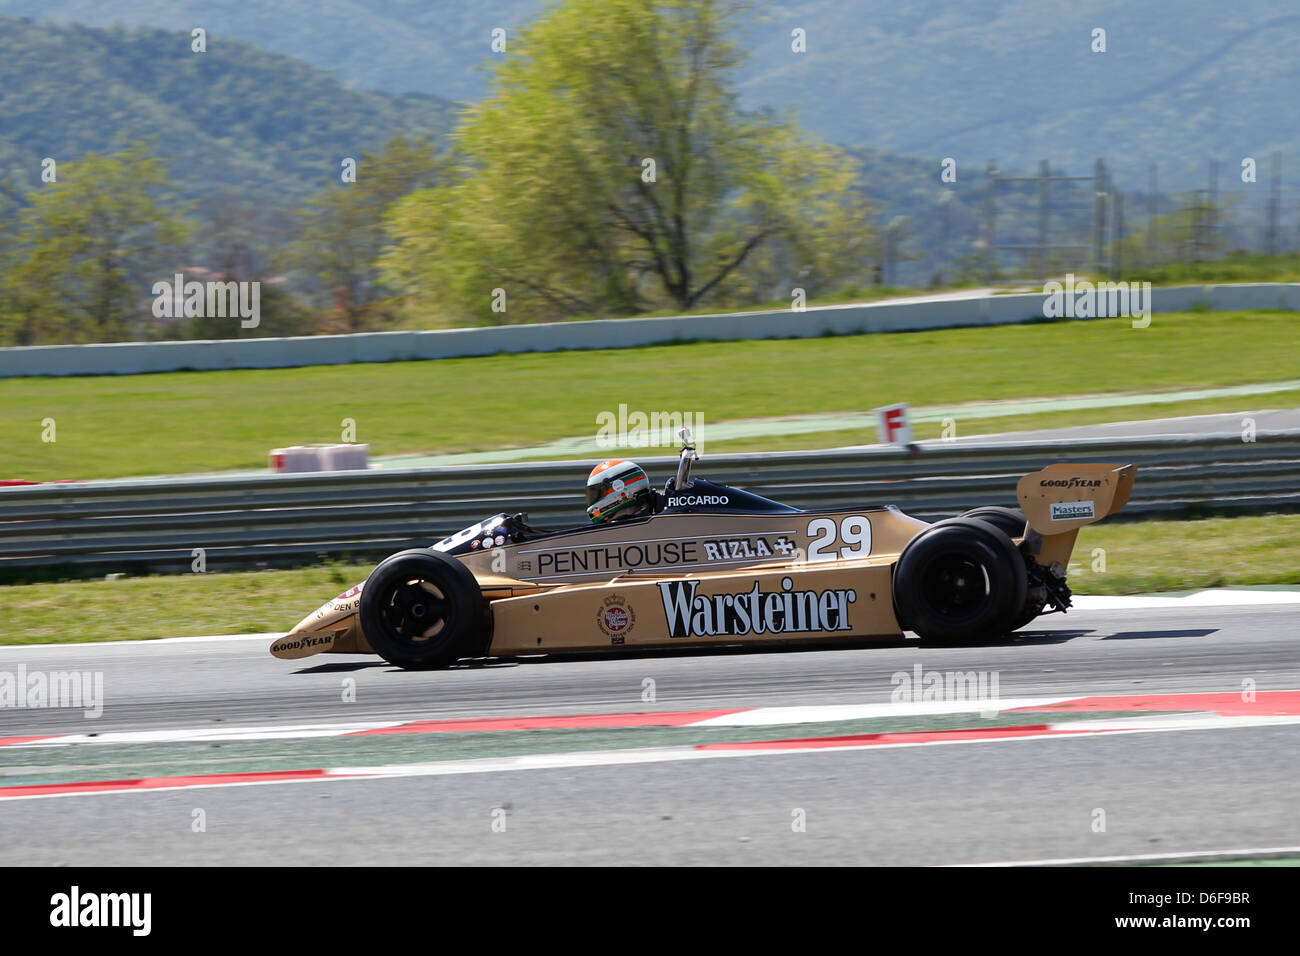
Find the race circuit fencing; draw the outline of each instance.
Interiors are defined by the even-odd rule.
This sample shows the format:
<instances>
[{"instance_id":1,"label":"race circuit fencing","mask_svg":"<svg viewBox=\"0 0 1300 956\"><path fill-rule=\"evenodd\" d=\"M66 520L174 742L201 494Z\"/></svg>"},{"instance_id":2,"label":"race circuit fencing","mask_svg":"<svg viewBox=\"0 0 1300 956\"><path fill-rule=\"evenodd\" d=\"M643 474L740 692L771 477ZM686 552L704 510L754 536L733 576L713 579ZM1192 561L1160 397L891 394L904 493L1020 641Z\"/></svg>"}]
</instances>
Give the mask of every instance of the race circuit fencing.
<instances>
[{"instance_id":1,"label":"race circuit fencing","mask_svg":"<svg viewBox=\"0 0 1300 956\"><path fill-rule=\"evenodd\" d=\"M373 559L403 548L424 546L498 511L527 511L530 523L542 527L573 527L585 523L583 488L590 463L571 461L346 472L57 483L0 489L0 574L20 578L24 569L79 577L112 572L181 572L301 564L324 559ZM1017 478L1053 462L1135 463L1139 468L1135 489L1123 516L1173 514L1212 510L1275 509L1300 506L1300 430L1262 432L1249 442L1240 435L982 443L931 441L916 444L914 452L884 447L710 456L697 464L695 473L808 510L891 504L919 517L933 520L983 505L1014 505ZM640 459L658 483L674 473L676 458Z\"/></svg>"}]
</instances>

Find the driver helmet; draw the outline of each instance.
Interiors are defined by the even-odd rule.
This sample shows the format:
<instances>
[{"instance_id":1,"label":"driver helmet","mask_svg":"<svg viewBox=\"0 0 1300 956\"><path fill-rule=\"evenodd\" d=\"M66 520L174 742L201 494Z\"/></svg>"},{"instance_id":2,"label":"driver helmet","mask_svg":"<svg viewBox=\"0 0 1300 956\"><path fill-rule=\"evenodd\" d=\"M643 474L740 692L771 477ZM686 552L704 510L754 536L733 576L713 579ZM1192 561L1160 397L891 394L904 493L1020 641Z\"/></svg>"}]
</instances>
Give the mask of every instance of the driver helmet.
<instances>
[{"instance_id":1,"label":"driver helmet","mask_svg":"<svg viewBox=\"0 0 1300 956\"><path fill-rule=\"evenodd\" d=\"M590 473L586 486L587 513L594 524L611 520L621 520L647 513L652 509L653 495L647 473L636 463L620 459L611 459L600 462Z\"/></svg>"}]
</instances>

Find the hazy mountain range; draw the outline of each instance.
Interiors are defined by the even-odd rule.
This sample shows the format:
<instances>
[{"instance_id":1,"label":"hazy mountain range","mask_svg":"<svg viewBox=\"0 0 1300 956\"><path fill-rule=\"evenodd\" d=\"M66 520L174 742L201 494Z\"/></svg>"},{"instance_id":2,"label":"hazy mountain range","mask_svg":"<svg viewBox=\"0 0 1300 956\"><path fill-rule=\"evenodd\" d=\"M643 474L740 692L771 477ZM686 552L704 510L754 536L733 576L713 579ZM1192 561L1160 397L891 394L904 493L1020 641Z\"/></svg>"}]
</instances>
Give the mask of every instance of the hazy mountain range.
<instances>
[{"instance_id":1,"label":"hazy mountain range","mask_svg":"<svg viewBox=\"0 0 1300 956\"><path fill-rule=\"evenodd\" d=\"M1236 166L1242 156L1264 156L1274 147L1294 154L1300 144L1300 10L1266 0L1150 2L1091 0L816 0L759 5L741 40L751 55L740 76L746 106L796 109L804 124L831 141L933 159L950 156L969 169L996 157L1004 167L1030 169L1045 157L1056 167L1084 173L1096 156L1105 156L1131 189L1144 185L1147 163L1160 164L1162 187L1202 186L1208 154ZM119 23L185 33L197 25L208 30L212 58L228 55L233 40L304 61L359 89L431 95L446 100L472 100L484 92L491 30L515 30L547 5L539 0L247 0L0 0L0 14L99 25ZM394 105L373 110L375 127L408 116ZM805 30L807 53L791 52L791 30ZM1106 53L1092 53L1092 31L1106 30ZM13 138L8 117L0 117L0 134Z\"/></svg>"},{"instance_id":2,"label":"hazy mountain range","mask_svg":"<svg viewBox=\"0 0 1300 956\"><path fill-rule=\"evenodd\" d=\"M0 177L21 193L40 183L40 159L73 160L86 151L103 151L144 139L153 140L153 152L170 160L170 176L186 197L210 199L227 192L274 201L301 199L338 180L341 160L377 147L397 132L443 132L453 124L451 103L423 93L397 95L349 88L334 75L289 57L226 38L211 43L205 54L191 53L189 33L137 28L98 28L0 19Z\"/></svg>"}]
</instances>

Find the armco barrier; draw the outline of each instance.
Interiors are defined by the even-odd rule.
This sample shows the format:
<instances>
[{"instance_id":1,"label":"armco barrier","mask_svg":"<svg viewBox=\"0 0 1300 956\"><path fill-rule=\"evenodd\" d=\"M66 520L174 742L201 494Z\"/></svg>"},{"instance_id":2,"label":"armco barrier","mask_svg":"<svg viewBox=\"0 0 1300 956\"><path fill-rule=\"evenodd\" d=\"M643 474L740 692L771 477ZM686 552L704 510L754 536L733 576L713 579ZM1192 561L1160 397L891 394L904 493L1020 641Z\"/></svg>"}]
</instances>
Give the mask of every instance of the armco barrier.
<instances>
[{"instance_id":1,"label":"armco barrier","mask_svg":"<svg viewBox=\"0 0 1300 956\"><path fill-rule=\"evenodd\" d=\"M584 521L582 490L590 462L547 462L505 465L291 475L100 482L0 488L0 569L65 567L86 574L123 570L189 571L199 548L210 570L307 561L317 557L374 556L429 543L499 510L524 510L537 526L568 527ZM982 505L1014 504L1016 479L1051 462L1135 462L1140 472L1126 515L1173 513L1197 506L1219 508L1272 508L1300 506L1300 431L1259 432L1256 442L1243 442L1239 434L1189 438L1099 439L1066 442L962 444L921 442L919 455L883 448L711 456L698 464L699 473L806 509L893 503L920 517L937 518ZM659 482L673 472L675 458L642 459Z\"/></svg>"},{"instance_id":2,"label":"armco barrier","mask_svg":"<svg viewBox=\"0 0 1300 956\"><path fill-rule=\"evenodd\" d=\"M190 369L203 370L266 368L421 360L581 348L621 348L677 341L788 338L1021 323L1042 319L1043 294L1033 293L814 307L800 313L790 310L677 317L615 319L459 329L257 339L102 344L0 348L0 377L140 374ZM1300 310L1300 284L1270 283L1153 288L1152 312L1161 313L1204 307L1217 310L1272 308Z\"/></svg>"}]
</instances>

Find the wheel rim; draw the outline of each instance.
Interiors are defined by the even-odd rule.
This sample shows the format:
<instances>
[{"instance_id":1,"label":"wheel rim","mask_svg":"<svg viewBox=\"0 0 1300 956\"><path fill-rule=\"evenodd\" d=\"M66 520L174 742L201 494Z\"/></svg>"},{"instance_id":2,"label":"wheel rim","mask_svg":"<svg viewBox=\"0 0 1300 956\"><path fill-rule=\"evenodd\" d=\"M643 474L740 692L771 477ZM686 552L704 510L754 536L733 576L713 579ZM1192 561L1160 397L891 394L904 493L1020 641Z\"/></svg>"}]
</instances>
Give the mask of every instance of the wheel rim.
<instances>
[{"instance_id":1,"label":"wheel rim","mask_svg":"<svg viewBox=\"0 0 1300 956\"><path fill-rule=\"evenodd\" d=\"M426 646L446 629L451 612L451 605L444 592L431 582L417 578L399 580L385 592L382 603L382 616L391 635L403 643L417 647Z\"/></svg>"},{"instance_id":2,"label":"wheel rim","mask_svg":"<svg viewBox=\"0 0 1300 956\"><path fill-rule=\"evenodd\" d=\"M965 555L950 554L938 557L926 567L922 576L922 591L929 607L946 617L958 619L970 617L976 614L986 605L990 592L989 579L983 564Z\"/></svg>"}]
</instances>

